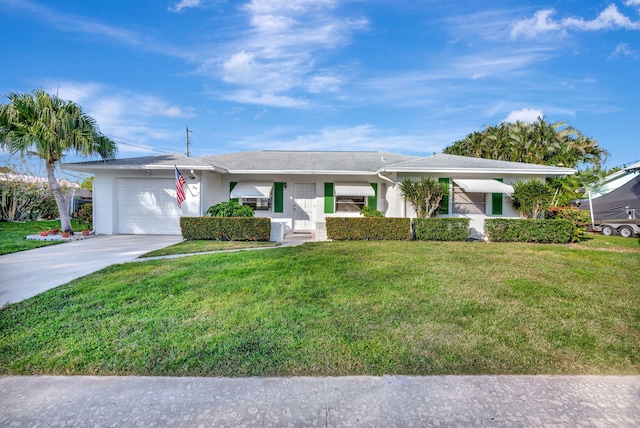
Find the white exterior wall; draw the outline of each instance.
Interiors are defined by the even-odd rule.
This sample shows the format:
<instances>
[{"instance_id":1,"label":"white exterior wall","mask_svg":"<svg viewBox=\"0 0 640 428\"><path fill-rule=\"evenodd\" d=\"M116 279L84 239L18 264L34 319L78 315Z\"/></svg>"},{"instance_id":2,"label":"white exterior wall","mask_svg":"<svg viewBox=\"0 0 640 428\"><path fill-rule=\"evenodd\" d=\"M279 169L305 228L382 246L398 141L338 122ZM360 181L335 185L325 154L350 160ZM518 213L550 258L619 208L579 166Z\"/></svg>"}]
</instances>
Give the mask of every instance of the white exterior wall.
<instances>
[{"instance_id":1,"label":"white exterior wall","mask_svg":"<svg viewBox=\"0 0 640 428\"><path fill-rule=\"evenodd\" d=\"M502 215L492 215L492 194L485 194L485 214L471 214L453 213L453 199L450 194L448 214L444 215L439 215L439 217L461 217L470 219L471 237L477 239L484 239L484 223L487 218L520 218L518 212L514 209L509 196L505 194L503 197ZM467 174L458 173L454 174L426 175L410 174L398 176L398 181L402 181L405 176L416 179L423 177L431 177L435 179L446 178L450 178L450 185L453 186L453 179L489 179L502 178L504 184L514 184L517 180L524 181L536 178L545 181L545 176L524 175L476 174ZM402 198L401 193L398 188L397 192L400 199L398 206L399 210L404 210L405 215L398 215L402 217L416 218L415 211L410 203L406 203Z\"/></svg>"},{"instance_id":2,"label":"white exterior wall","mask_svg":"<svg viewBox=\"0 0 640 428\"><path fill-rule=\"evenodd\" d=\"M324 213L324 187L326 183L376 183L378 187L377 201L378 205L377 209L382 210L386 207L382 190L388 186L376 176L368 175L359 176L353 175L259 175L247 175L229 174L221 176L220 185L216 188L203 185L203 191L205 195L205 201L211 201L211 204L205 203L205 210L212 204L229 200L230 182L281 182L286 183L283 199L283 212L279 213L272 211L255 211L255 217L268 217L285 224L285 230L290 231L293 227L293 193L295 184L315 184L315 199L313 208L314 226L315 231L315 224L325 222L326 217L332 217L359 216L359 213Z\"/></svg>"},{"instance_id":3,"label":"white exterior wall","mask_svg":"<svg viewBox=\"0 0 640 428\"><path fill-rule=\"evenodd\" d=\"M118 234L118 179L162 179L175 184L175 175L173 169L160 171L154 170L148 173L144 170L117 170L99 171L95 173L93 192L94 228L96 233L109 235ZM183 203L181 209L183 216L200 216L201 206L200 178L191 179L182 171L184 179L188 183L185 187L186 199Z\"/></svg>"},{"instance_id":4,"label":"white exterior wall","mask_svg":"<svg viewBox=\"0 0 640 428\"><path fill-rule=\"evenodd\" d=\"M194 171L195 178L189 178L192 174L182 170L183 176L189 188L185 187L186 199L181 208L182 216L201 216L212 205L229 200L230 182L282 182L287 184L284 189L283 212L265 211L256 211L256 217L269 217L282 224L281 228L285 234L293 228L293 192L295 184L315 184L315 196L313 208L313 231L318 223L325 223L327 217L358 217L360 213L350 212L324 213L324 187L326 183L376 183L378 187L377 198L377 209L385 213L387 217L416 217L413 208L404 201L399 186L373 175L299 175L221 174L209 171ZM93 191L94 221L94 230L100 234L118 234L118 179L148 179L161 178L173 183L175 178L173 169L148 171L137 169L96 171ZM502 178L504 183L511 184L518 180L525 180L533 178L545 179L543 176L533 176L488 174L456 174L444 173L439 175L415 174L406 174L413 179L428 176L435 179L445 177L451 180L457 178L477 179ZM444 216L470 218L474 236L483 237L484 219L497 216L491 215L491 194L486 194L485 214L449 214ZM509 197L505 195L503 201L503 213L500 217L520 217L512 206ZM399 182L406 175L385 173L386 177ZM450 199L449 213L452 213L452 197ZM325 228L321 227L319 233Z\"/></svg>"}]
</instances>

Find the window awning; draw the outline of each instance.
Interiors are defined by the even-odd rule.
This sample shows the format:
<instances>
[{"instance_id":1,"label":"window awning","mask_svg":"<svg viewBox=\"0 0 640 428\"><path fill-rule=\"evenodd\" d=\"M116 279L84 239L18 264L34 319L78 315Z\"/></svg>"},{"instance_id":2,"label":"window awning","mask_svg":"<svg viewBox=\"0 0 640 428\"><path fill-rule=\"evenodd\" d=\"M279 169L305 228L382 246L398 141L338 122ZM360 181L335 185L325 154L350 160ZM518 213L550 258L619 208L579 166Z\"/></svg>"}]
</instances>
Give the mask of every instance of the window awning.
<instances>
[{"instance_id":1,"label":"window awning","mask_svg":"<svg viewBox=\"0 0 640 428\"><path fill-rule=\"evenodd\" d=\"M236 198L269 198L271 194L273 185L272 183L264 183L238 182L230 193L231 197Z\"/></svg>"},{"instance_id":2,"label":"window awning","mask_svg":"<svg viewBox=\"0 0 640 428\"><path fill-rule=\"evenodd\" d=\"M369 183L335 183L334 188L335 196L346 196L371 197L375 196L375 192Z\"/></svg>"},{"instance_id":3,"label":"window awning","mask_svg":"<svg viewBox=\"0 0 640 428\"><path fill-rule=\"evenodd\" d=\"M472 193L502 193L509 194L513 193L513 188L512 186L493 179L453 179L454 183L461 187L465 192Z\"/></svg>"}]
</instances>

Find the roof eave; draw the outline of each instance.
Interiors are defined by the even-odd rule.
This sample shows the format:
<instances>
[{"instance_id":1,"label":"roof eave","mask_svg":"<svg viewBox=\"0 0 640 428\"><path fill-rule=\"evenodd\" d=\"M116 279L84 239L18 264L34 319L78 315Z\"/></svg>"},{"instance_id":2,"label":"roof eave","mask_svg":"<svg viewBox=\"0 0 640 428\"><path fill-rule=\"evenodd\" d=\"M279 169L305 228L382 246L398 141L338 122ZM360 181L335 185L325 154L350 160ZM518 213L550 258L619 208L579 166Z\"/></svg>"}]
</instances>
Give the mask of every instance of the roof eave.
<instances>
[{"instance_id":1,"label":"roof eave","mask_svg":"<svg viewBox=\"0 0 640 428\"><path fill-rule=\"evenodd\" d=\"M92 172L98 170L173 170L175 166L173 165L157 165L153 164L145 165L120 165L98 164L61 164L61 169L84 172ZM228 172L226 169L215 166L191 165L179 165L179 169L185 169L203 171L210 171L225 174Z\"/></svg>"},{"instance_id":2,"label":"roof eave","mask_svg":"<svg viewBox=\"0 0 640 428\"><path fill-rule=\"evenodd\" d=\"M376 175L376 172L372 171L345 171L323 170L235 170L231 169L227 171L230 174L257 174L270 175L274 174L283 175Z\"/></svg>"},{"instance_id":3,"label":"roof eave","mask_svg":"<svg viewBox=\"0 0 640 428\"><path fill-rule=\"evenodd\" d=\"M430 167L428 168L383 168L379 170L379 172L412 173L487 173L491 173L514 174L521 175L542 174L551 176L573 175L578 171L568 168L540 169L520 169L498 168L455 168L445 167L441 168L435 167Z\"/></svg>"}]
</instances>

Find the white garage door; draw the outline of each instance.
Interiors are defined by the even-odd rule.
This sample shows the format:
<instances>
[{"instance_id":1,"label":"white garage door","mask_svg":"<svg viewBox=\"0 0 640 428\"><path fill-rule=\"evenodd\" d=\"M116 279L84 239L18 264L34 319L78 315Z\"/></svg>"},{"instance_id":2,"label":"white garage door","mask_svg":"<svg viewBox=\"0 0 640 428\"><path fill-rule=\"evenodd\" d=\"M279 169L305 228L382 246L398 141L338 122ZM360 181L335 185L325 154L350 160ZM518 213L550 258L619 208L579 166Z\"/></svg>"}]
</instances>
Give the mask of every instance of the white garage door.
<instances>
[{"instance_id":1,"label":"white garage door","mask_svg":"<svg viewBox=\"0 0 640 428\"><path fill-rule=\"evenodd\" d=\"M177 203L174 179L119 179L117 185L118 189L117 218L118 234L180 234L179 218L183 214Z\"/></svg>"}]
</instances>

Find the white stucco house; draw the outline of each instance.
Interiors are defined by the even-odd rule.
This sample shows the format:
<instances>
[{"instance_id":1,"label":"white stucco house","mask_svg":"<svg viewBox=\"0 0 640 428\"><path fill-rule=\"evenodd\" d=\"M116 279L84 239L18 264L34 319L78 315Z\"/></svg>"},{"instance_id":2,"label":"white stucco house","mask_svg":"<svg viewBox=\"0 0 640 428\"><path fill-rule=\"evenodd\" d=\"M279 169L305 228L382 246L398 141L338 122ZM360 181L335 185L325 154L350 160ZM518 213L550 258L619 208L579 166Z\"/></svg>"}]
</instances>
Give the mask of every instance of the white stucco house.
<instances>
[{"instance_id":1,"label":"white stucco house","mask_svg":"<svg viewBox=\"0 0 640 428\"><path fill-rule=\"evenodd\" d=\"M202 216L210 206L233 198L254 208L257 216L271 218L276 229L281 226L283 231L314 231L318 240L324 238L326 217L358 216L363 206L368 205L382 211L389 217L415 217L412 206L404 201L398 185L404 178L432 177L450 185L450 195L442 216L469 217L474 234L481 238L485 219L491 217L518 217L508 196L512 191L511 183L520 180L575 174L574 169L441 154L425 157L383 152L273 151L252 151L199 157L187 157L177 154L63 164L64 169L89 173L95 176L93 191L95 232L101 234L180 234L179 220L180 216ZM186 199L179 208L176 199L174 166L179 169L186 182Z\"/></svg>"}]
</instances>

